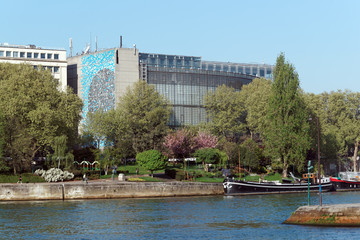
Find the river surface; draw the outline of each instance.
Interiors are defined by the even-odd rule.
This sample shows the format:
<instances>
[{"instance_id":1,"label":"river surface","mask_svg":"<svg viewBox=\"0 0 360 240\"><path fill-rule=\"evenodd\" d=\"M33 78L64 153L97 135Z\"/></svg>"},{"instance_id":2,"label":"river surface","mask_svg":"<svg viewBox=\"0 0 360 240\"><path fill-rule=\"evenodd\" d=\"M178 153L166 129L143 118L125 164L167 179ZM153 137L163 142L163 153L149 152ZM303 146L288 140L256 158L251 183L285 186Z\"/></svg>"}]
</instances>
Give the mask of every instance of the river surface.
<instances>
[{"instance_id":1,"label":"river surface","mask_svg":"<svg viewBox=\"0 0 360 240\"><path fill-rule=\"evenodd\" d=\"M100 200L5 202L0 202L0 239L273 239L360 239L360 228L346 228L299 226L282 224L298 207L307 204L307 193L300 194L260 195L228 197L224 196L194 197L164 198ZM360 203L360 192L335 193L323 193L323 204ZM314 193L311 197L311 205L318 205L318 195Z\"/></svg>"}]
</instances>

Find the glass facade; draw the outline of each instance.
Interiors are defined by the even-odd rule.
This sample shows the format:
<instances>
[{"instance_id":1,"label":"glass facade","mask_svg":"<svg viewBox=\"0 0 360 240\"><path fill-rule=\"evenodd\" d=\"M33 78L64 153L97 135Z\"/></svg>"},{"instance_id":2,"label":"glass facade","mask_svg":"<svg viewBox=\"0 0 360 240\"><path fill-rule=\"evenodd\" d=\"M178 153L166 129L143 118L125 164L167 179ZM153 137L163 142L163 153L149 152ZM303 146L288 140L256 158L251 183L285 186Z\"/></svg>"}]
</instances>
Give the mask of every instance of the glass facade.
<instances>
[{"instance_id":1,"label":"glass facade","mask_svg":"<svg viewBox=\"0 0 360 240\"><path fill-rule=\"evenodd\" d=\"M223 84L234 88L237 90L241 89L242 85L250 83L254 77L235 73L206 71L198 69L175 68L159 67L155 67L147 66L147 82L155 86L156 90L170 100L173 107L173 111L171 115L169 125L175 127L186 125L196 125L202 122L207 122L206 112L203 106L203 99L208 91L214 91L219 86Z\"/></svg>"},{"instance_id":2,"label":"glass facade","mask_svg":"<svg viewBox=\"0 0 360 240\"><path fill-rule=\"evenodd\" d=\"M200 68L203 70L228 72L237 73L256 76L257 77L262 77L270 79L272 79L272 75L273 67L272 65L264 64L244 64L240 63L220 62L206 61L202 61L201 64Z\"/></svg>"},{"instance_id":3,"label":"glass facade","mask_svg":"<svg viewBox=\"0 0 360 240\"><path fill-rule=\"evenodd\" d=\"M172 55L155 54L143 53L139 53L139 59L140 63L145 64L152 67L161 67L172 68L191 69L200 69L201 57L184 56Z\"/></svg>"},{"instance_id":4,"label":"glass facade","mask_svg":"<svg viewBox=\"0 0 360 240\"><path fill-rule=\"evenodd\" d=\"M273 66L262 64L246 64L223 62L202 61L201 57L170 55L143 53L139 53L140 75L142 79L155 86L156 90L170 100L173 107L173 111L171 115L169 125L173 127L177 127L185 125L196 125L202 122L207 122L206 112L203 103L203 99L208 91L214 91L218 86L223 85L230 86L239 91L243 84L248 84L256 77L265 77L271 79Z\"/></svg>"}]
</instances>

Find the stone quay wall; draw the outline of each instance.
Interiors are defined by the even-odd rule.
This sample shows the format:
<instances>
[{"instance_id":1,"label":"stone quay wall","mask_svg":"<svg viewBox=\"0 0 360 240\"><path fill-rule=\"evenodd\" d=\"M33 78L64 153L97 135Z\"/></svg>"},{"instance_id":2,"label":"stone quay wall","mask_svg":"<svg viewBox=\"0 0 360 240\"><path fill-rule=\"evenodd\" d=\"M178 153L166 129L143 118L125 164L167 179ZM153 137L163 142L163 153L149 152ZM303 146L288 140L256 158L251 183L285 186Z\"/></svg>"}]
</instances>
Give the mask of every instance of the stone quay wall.
<instances>
[{"instance_id":1,"label":"stone quay wall","mask_svg":"<svg viewBox=\"0 0 360 240\"><path fill-rule=\"evenodd\" d=\"M221 183L204 183L182 182L91 182L87 183L83 182L68 182L64 183L43 183L11 184L0 184L0 201L31 200L61 200L84 199L99 199L122 198L134 198L157 197L194 196L219 195L224 193L223 186Z\"/></svg>"},{"instance_id":2,"label":"stone quay wall","mask_svg":"<svg viewBox=\"0 0 360 240\"><path fill-rule=\"evenodd\" d=\"M284 223L287 224L312 225L325 226L347 226L360 227L360 204L339 204L337 205L309 206L303 206L298 208Z\"/></svg>"}]
</instances>

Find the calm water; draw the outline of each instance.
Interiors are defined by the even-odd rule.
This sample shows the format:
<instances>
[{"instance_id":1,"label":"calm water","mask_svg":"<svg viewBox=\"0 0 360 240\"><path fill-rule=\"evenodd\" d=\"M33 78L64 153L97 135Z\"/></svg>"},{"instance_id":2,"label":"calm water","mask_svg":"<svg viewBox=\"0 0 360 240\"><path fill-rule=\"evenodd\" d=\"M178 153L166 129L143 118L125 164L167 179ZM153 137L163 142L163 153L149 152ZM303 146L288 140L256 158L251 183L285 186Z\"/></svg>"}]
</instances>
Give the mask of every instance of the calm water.
<instances>
[{"instance_id":1,"label":"calm water","mask_svg":"<svg viewBox=\"0 0 360 240\"><path fill-rule=\"evenodd\" d=\"M339 228L296 226L280 224L299 206L307 204L307 194L284 194L282 195L268 195L229 197L224 196L171 198L157 199L128 199L106 200L62 201L27 202L14 202L0 203L0 239L273 239L360 239L360 228ZM323 204L348 203L360 203L360 193L323 193ZM318 204L318 195L312 194L311 204Z\"/></svg>"}]
</instances>

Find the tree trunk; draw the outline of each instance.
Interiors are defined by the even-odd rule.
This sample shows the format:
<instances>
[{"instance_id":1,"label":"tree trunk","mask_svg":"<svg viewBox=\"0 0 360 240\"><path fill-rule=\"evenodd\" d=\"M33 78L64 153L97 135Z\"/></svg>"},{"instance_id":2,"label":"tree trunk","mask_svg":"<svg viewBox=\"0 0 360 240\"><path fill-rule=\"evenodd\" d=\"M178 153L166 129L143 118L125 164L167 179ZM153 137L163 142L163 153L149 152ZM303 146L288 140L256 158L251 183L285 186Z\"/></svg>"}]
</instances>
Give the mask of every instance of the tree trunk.
<instances>
[{"instance_id":1,"label":"tree trunk","mask_svg":"<svg viewBox=\"0 0 360 240\"><path fill-rule=\"evenodd\" d=\"M357 158L359 147L359 141L356 140L355 145L354 153L353 158L353 164L354 172L357 172L357 164L356 160L357 162Z\"/></svg>"},{"instance_id":2,"label":"tree trunk","mask_svg":"<svg viewBox=\"0 0 360 240\"><path fill-rule=\"evenodd\" d=\"M284 162L283 167L282 177L285 178L287 177L288 164L286 159L284 159L283 162Z\"/></svg>"}]
</instances>

